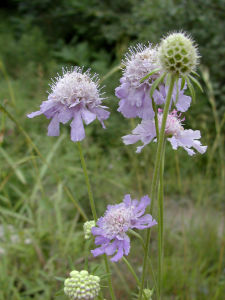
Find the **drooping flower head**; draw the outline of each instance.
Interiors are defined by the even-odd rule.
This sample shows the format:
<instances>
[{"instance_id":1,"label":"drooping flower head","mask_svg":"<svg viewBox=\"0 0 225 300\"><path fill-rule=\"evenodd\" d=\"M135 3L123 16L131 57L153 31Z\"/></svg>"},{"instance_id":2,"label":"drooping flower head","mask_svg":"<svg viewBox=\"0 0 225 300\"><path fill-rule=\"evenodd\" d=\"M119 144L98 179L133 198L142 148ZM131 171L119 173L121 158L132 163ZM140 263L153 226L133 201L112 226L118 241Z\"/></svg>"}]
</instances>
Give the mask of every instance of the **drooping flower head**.
<instances>
[{"instance_id":1,"label":"drooping flower head","mask_svg":"<svg viewBox=\"0 0 225 300\"><path fill-rule=\"evenodd\" d=\"M77 271L75 270L69 273L71 277L66 279L64 283L64 291L67 296L74 300L93 300L98 296L100 289L100 279L98 276L90 275L87 270Z\"/></svg>"},{"instance_id":2,"label":"drooping flower head","mask_svg":"<svg viewBox=\"0 0 225 300\"><path fill-rule=\"evenodd\" d=\"M58 76L51 86L51 92L49 93L48 100L42 102L39 111L29 114L28 117L32 118L39 115L44 114L48 119L52 119L48 127L48 136L59 136L59 128L60 122L64 124L71 120L71 140L75 142L83 140L85 136L83 121L88 125L97 118L101 123L104 128L103 121L109 117L109 113L102 104L103 97L101 95L99 87L97 74L91 77L89 70L85 72L79 67L75 67L70 70L63 70L63 76Z\"/></svg>"},{"instance_id":3,"label":"drooping flower head","mask_svg":"<svg viewBox=\"0 0 225 300\"><path fill-rule=\"evenodd\" d=\"M194 43L192 39L186 34L180 32L176 33L169 34L166 38L162 39L161 43L159 47L159 60L162 70L169 73L175 74L181 77L185 75L189 75L191 72L195 71L198 61L199 57L197 48Z\"/></svg>"},{"instance_id":4,"label":"drooping flower head","mask_svg":"<svg viewBox=\"0 0 225 300\"><path fill-rule=\"evenodd\" d=\"M194 131L190 129L186 130L183 126L182 121L185 119L181 119L181 115L175 110L168 115L166 123L165 131L165 135L167 139L171 144L173 149L175 150L179 147L183 147L188 153L191 156L195 154L193 148L202 154L207 150L207 146L202 146L200 141L201 135L199 130ZM143 146L137 147L137 153L140 153L142 149L154 139L156 138L156 134L155 123L153 120L143 120L132 132L132 134L123 137L123 141L126 145L135 143L139 141L139 140L143 142ZM163 116L162 110L159 110L158 115L159 130L160 130Z\"/></svg>"},{"instance_id":5,"label":"drooping flower head","mask_svg":"<svg viewBox=\"0 0 225 300\"><path fill-rule=\"evenodd\" d=\"M123 63L125 67L123 71L123 75L120 81L121 85L116 88L115 92L117 97L121 99L119 103L118 111L122 113L124 117L128 118L139 117L143 119L152 119L154 116L154 112L152 108L151 100L149 94L150 88L153 81L159 76L158 72L155 73L141 82L142 79L151 72L159 67L158 64L158 55L157 48L152 47L151 45L145 46L138 44L136 48L130 48Z\"/></svg>"},{"instance_id":6,"label":"drooping flower head","mask_svg":"<svg viewBox=\"0 0 225 300\"><path fill-rule=\"evenodd\" d=\"M99 218L97 222L97 226L92 228L92 233L95 237L95 244L101 246L91 251L94 256L105 254L109 256L115 254L111 259L111 261L117 261L121 259L124 255L128 255L130 250L130 240L126 232L130 229L135 228L139 229L143 229L151 227L157 224L150 214L146 214L144 215L146 207L150 204L150 200L148 196L142 197L140 201L136 200L132 200L130 195L125 195L123 202L119 204L113 205L108 205L107 209L103 217Z\"/></svg>"}]
</instances>

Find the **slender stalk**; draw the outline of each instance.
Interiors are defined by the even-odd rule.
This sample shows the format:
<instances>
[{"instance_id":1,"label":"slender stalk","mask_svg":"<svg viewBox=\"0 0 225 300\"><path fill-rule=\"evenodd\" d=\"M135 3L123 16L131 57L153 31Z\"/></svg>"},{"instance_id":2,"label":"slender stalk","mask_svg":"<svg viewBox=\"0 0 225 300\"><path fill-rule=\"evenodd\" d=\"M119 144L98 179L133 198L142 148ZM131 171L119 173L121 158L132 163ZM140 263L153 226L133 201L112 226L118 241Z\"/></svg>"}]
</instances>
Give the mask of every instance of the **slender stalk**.
<instances>
[{"instance_id":1,"label":"slender stalk","mask_svg":"<svg viewBox=\"0 0 225 300\"><path fill-rule=\"evenodd\" d=\"M86 164L83 153L81 143L79 142L77 142L79 152L81 163L83 170L87 187L88 191L89 200L92 213L93 217L96 223L97 219L97 215L94 200L92 191L88 175L87 170Z\"/></svg>"},{"instance_id":2,"label":"slender stalk","mask_svg":"<svg viewBox=\"0 0 225 300\"><path fill-rule=\"evenodd\" d=\"M152 213L154 205L155 195L159 171L163 147L164 138L165 134L165 130L166 122L169 111L169 110L174 84L176 77L172 75L171 74L168 93L166 99L161 126L159 136L159 138L157 142L157 148L155 164L154 169L152 182L151 189L151 202L150 213ZM146 243L146 247L144 255L143 267L140 292L138 300L141 300L142 298L143 289L145 280L147 261L149 249L150 237L151 229L150 227L147 231Z\"/></svg>"},{"instance_id":3,"label":"slender stalk","mask_svg":"<svg viewBox=\"0 0 225 300\"><path fill-rule=\"evenodd\" d=\"M136 155L132 155L132 160L134 163L135 172L137 180L138 189L139 195L140 197L143 193L142 184L141 182L141 179L138 166L138 162L137 157ZM130 119L131 127L134 128L135 126L135 124L134 119Z\"/></svg>"},{"instance_id":4,"label":"slender stalk","mask_svg":"<svg viewBox=\"0 0 225 300\"><path fill-rule=\"evenodd\" d=\"M87 187L88 191L89 200L93 217L95 221L96 223L97 221L97 214L94 201L93 195L92 191L88 174L85 160L82 149L81 143L79 142L77 142L79 152L80 156L81 163L83 170ZM108 282L110 293L112 300L116 300L112 285L111 275L109 265L107 256L105 254L104 256L105 265L106 271L109 275L110 274L108 277Z\"/></svg>"},{"instance_id":5,"label":"slender stalk","mask_svg":"<svg viewBox=\"0 0 225 300\"><path fill-rule=\"evenodd\" d=\"M0 62L0 70L2 71L3 75L4 76L8 86L8 89L12 103L15 108L16 108L16 103L15 98L14 91L12 87L11 82L9 79L8 75L3 63L2 62L1 60Z\"/></svg>"},{"instance_id":6,"label":"slender stalk","mask_svg":"<svg viewBox=\"0 0 225 300\"><path fill-rule=\"evenodd\" d=\"M153 279L155 288L156 290L157 296L159 295L157 283L155 274L152 264L150 257L148 255L148 262L150 269L150 270L152 274ZM144 251L145 251L145 243L141 235L136 232L132 230L130 230L130 233L136 237L140 240Z\"/></svg>"},{"instance_id":7,"label":"slender stalk","mask_svg":"<svg viewBox=\"0 0 225 300\"><path fill-rule=\"evenodd\" d=\"M107 274L109 274L108 279L108 281L109 289L112 300L116 300L114 292L112 285L111 276L109 264L107 256L104 254L105 267L106 269Z\"/></svg>"},{"instance_id":8,"label":"slender stalk","mask_svg":"<svg viewBox=\"0 0 225 300\"><path fill-rule=\"evenodd\" d=\"M134 270L132 266L129 262L124 256L123 259L123 260L127 266L129 270L132 274L136 281L139 287L140 284L140 281Z\"/></svg>"},{"instance_id":9,"label":"slender stalk","mask_svg":"<svg viewBox=\"0 0 225 300\"><path fill-rule=\"evenodd\" d=\"M153 98L151 98L152 102L152 106L155 114L154 117L155 123L156 133L157 141L159 137L159 132L158 117L156 105Z\"/></svg>"},{"instance_id":10,"label":"slender stalk","mask_svg":"<svg viewBox=\"0 0 225 300\"><path fill-rule=\"evenodd\" d=\"M88 260L89 250L91 242L91 239L87 240L85 240L85 270L88 270L89 272L89 267Z\"/></svg>"},{"instance_id":11,"label":"slender stalk","mask_svg":"<svg viewBox=\"0 0 225 300\"><path fill-rule=\"evenodd\" d=\"M158 252L159 250L158 257L158 287L159 295L158 299L161 299L162 276L163 254L163 235L164 225L163 220L164 222L163 214L164 186L163 180L164 168L165 145L165 142L164 141L163 149L163 153L161 162L160 167L159 180L158 197L158 216L159 220L158 227Z\"/></svg>"}]
</instances>

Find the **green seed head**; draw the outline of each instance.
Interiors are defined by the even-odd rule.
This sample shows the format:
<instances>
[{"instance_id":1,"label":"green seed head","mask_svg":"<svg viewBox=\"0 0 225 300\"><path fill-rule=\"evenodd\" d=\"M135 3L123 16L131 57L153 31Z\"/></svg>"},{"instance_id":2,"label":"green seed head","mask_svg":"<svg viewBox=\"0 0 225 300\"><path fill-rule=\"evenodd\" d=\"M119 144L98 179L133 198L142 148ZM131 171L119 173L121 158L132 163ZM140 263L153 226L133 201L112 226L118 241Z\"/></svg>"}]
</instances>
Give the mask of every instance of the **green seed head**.
<instances>
[{"instance_id":1,"label":"green seed head","mask_svg":"<svg viewBox=\"0 0 225 300\"><path fill-rule=\"evenodd\" d=\"M88 221L84 223L83 227L84 233L84 237L86 240L90 238L91 236L91 231L92 227L96 226L95 225L95 221L93 220L89 221Z\"/></svg>"},{"instance_id":2,"label":"green seed head","mask_svg":"<svg viewBox=\"0 0 225 300\"><path fill-rule=\"evenodd\" d=\"M70 274L71 277L66 279L64 283L64 291L67 296L74 300L93 300L97 297L100 290L100 279L98 276L90 275L89 274L86 270L79 271L81 272L73 270Z\"/></svg>"},{"instance_id":3,"label":"green seed head","mask_svg":"<svg viewBox=\"0 0 225 300\"><path fill-rule=\"evenodd\" d=\"M169 35L164 39L161 42L159 49L159 59L162 69L167 72L178 75L179 77L190 74L191 72L195 70L196 66L197 66L199 57L197 48L194 43L192 39L184 33L174 33Z\"/></svg>"}]
</instances>

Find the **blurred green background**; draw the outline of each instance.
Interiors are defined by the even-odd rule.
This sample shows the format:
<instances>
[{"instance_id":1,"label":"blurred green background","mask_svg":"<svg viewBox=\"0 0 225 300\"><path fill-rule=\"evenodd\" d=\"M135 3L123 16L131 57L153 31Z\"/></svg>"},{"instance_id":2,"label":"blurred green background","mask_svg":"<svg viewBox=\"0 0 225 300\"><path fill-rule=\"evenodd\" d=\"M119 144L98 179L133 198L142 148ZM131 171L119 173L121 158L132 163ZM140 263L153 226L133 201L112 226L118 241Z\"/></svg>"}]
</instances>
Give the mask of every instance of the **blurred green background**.
<instances>
[{"instance_id":1,"label":"blurred green background","mask_svg":"<svg viewBox=\"0 0 225 300\"><path fill-rule=\"evenodd\" d=\"M224 155L225 91L225 41L224 37L225 19L225 0L167 0L54 0L9 0L0 4L0 99L1 103L0 138L0 300L45 299L67 299L60 290L64 287L62 281L72 269L83 269L84 245L82 225L85 216L91 218L87 193L76 144L69 140L69 125L61 127L61 136L57 138L46 137L48 121L43 116L30 120L25 115L36 110L46 97L50 78L61 72L62 67L76 65L90 67L102 77L119 65L128 47L138 42L158 43L161 37L170 31L181 29L190 33L198 44L201 56L200 79L205 93L197 92L196 101L185 115L187 127L201 130L203 145L208 145L207 154L190 157L182 148L175 152L167 145L165 172L165 253L163 279L164 291L163 299L203 299L222 300L225 292L224 233L224 188L225 176ZM107 130L103 130L97 121L86 128L87 138L82 142L99 215L103 213L108 203L120 202L126 192L138 197L149 193L155 153L155 145L150 145L139 155L135 154L135 146L123 146L121 136L128 134L138 121L125 119L117 112L118 100L114 95L114 89L118 86L121 71L117 71L105 80L106 104L111 109L111 117L106 121ZM129 274L124 263L111 265L118 299L135 299L136 288L134 279ZM138 243L133 239L130 257L139 275L141 271L142 257ZM157 267L157 230L153 230L151 253L153 265ZM93 260L90 255L90 269L101 275L106 273L99 259ZM148 285L153 287L153 281L150 275ZM107 288L102 288L109 300Z\"/></svg>"}]
</instances>

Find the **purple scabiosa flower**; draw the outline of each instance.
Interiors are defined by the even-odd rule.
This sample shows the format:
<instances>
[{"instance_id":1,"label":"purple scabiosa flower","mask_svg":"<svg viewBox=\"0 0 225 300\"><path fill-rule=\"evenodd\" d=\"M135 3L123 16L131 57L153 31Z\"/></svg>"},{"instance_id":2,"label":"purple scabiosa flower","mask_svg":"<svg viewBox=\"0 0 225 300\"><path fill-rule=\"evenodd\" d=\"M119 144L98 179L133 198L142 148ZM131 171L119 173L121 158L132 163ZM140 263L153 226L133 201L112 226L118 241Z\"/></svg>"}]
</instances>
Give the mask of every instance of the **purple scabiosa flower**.
<instances>
[{"instance_id":1,"label":"purple scabiosa flower","mask_svg":"<svg viewBox=\"0 0 225 300\"><path fill-rule=\"evenodd\" d=\"M177 83L177 85L175 85L172 94L171 105L173 104L175 105L177 110L181 112L183 112L187 111L190 106L191 102L191 97L184 94L184 93L187 88L187 86L186 82L182 90L181 89L181 79L179 79ZM159 105L165 104L165 102L167 95L169 87L163 84L159 85L158 89L155 90L154 95L154 101Z\"/></svg>"},{"instance_id":2,"label":"purple scabiosa flower","mask_svg":"<svg viewBox=\"0 0 225 300\"><path fill-rule=\"evenodd\" d=\"M83 68L75 67L70 70L63 70L63 76L58 76L51 86L51 91L49 94L47 101L43 101L40 107L40 110L27 115L30 118L43 114L49 119L52 119L48 127L48 136L59 136L59 124L61 123L65 124L72 119L71 125L71 140L75 142L83 140L85 136L83 121L88 125L97 118L101 123L104 129L105 127L103 121L109 117L109 113L106 109L107 107L101 105L103 99L101 95L98 83L98 78L96 74L91 78L89 70L83 73Z\"/></svg>"},{"instance_id":3,"label":"purple scabiosa flower","mask_svg":"<svg viewBox=\"0 0 225 300\"><path fill-rule=\"evenodd\" d=\"M129 194L125 196L123 202L119 204L113 205L108 205L107 209L104 216L98 219L97 226L92 228L92 233L95 237L95 244L101 246L91 251L94 256L98 256L104 254L110 256L116 253L110 260L115 262L121 259L124 255L128 255L130 250L130 240L126 232L130 229L135 228L139 229L143 229L151 227L157 224L150 214L146 214L144 215L146 207L150 204L150 199L147 195L142 197L140 201L136 200L132 200Z\"/></svg>"},{"instance_id":4,"label":"purple scabiosa flower","mask_svg":"<svg viewBox=\"0 0 225 300\"><path fill-rule=\"evenodd\" d=\"M138 44L136 48L130 48L123 63L125 67L122 78L120 80L121 85L116 88L115 92L116 96L120 99L118 111L122 113L124 117L129 118L139 117L145 120L148 119L152 119L154 116L154 112L152 108L152 102L149 95L150 91L151 84L159 75L159 73L155 73L147 79L141 83L141 79L147 75L152 71L158 68L157 58L158 58L157 52L157 48L153 48L150 43L149 46L143 46L142 44Z\"/></svg>"},{"instance_id":5,"label":"purple scabiosa flower","mask_svg":"<svg viewBox=\"0 0 225 300\"><path fill-rule=\"evenodd\" d=\"M188 153L191 156L195 154L193 148L202 154L206 152L207 146L202 146L199 140L201 137L200 131L196 130L194 131L190 129L186 130L183 128L182 121L185 119L181 119L181 115L176 112L178 111L174 110L168 115L167 119L165 131L165 135L167 136L167 140L171 143L173 149L175 150L179 147L183 147ZM156 133L155 124L153 120L143 120L132 132L132 134L122 137L123 141L126 145L135 143L140 140L143 142L143 146L137 147L137 153L140 153L143 147L150 143L152 140L156 138ZM158 114L159 129L161 128L162 118L163 114L160 108Z\"/></svg>"}]
</instances>

